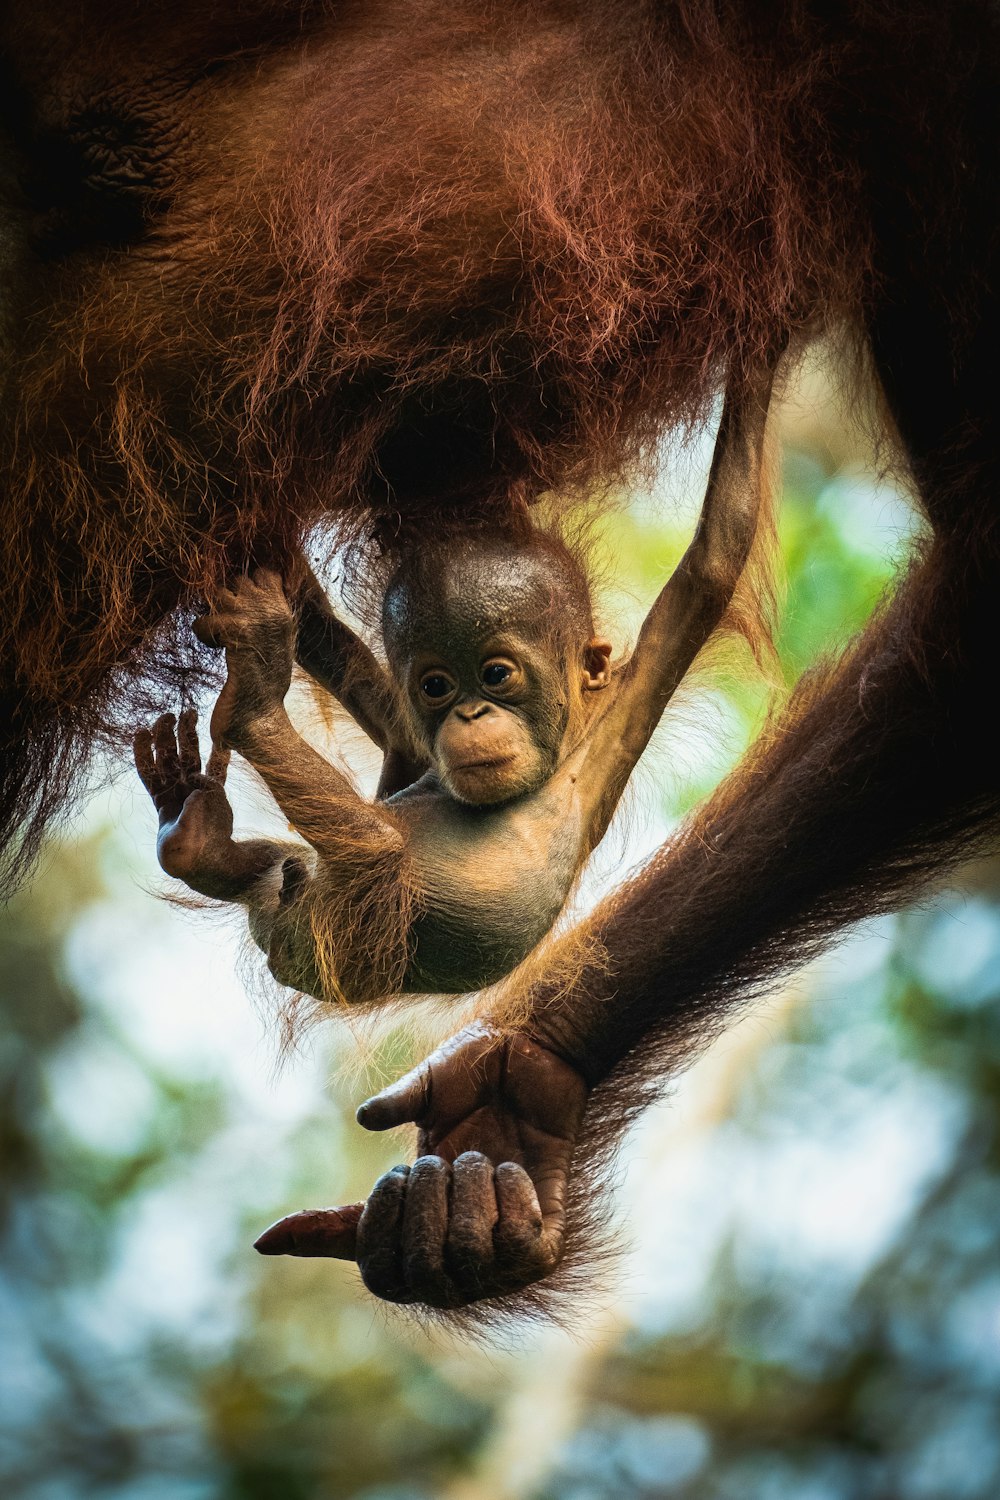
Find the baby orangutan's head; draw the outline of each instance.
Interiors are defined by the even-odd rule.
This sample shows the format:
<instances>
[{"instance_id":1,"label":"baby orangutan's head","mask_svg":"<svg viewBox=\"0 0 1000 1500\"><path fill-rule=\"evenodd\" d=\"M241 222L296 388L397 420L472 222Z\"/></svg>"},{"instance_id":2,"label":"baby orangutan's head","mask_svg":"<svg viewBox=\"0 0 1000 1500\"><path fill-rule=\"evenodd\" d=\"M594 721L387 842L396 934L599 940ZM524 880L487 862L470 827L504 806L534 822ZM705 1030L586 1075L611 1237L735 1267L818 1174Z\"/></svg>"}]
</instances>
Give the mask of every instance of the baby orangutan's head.
<instances>
[{"instance_id":1,"label":"baby orangutan's head","mask_svg":"<svg viewBox=\"0 0 1000 1500\"><path fill-rule=\"evenodd\" d=\"M426 744L445 789L459 801L478 806L504 803L541 787L558 766L582 696L609 684L610 643L595 637L589 589L583 571L567 549L553 539L534 535L524 542L480 537L458 538L445 549L426 549L397 571L385 592L382 628L388 657L420 739Z\"/></svg>"}]
</instances>

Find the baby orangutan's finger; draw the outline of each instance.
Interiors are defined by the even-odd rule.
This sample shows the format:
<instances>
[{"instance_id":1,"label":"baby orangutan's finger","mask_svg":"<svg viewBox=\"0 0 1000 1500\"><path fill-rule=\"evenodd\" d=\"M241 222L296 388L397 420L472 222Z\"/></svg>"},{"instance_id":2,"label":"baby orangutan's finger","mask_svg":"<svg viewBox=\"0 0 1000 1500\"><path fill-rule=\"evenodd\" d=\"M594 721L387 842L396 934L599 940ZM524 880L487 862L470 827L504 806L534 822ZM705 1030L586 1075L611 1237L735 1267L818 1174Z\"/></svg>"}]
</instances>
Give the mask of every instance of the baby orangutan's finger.
<instances>
[{"instance_id":1,"label":"baby orangutan's finger","mask_svg":"<svg viewBox=\"0 0 1000 1500\"><path fill-rule=\"evenodd\" d=\"M364 1203L356 1203L337 1208L306 1210L284 1217L265 1230L254 1243L254 1248L262 1255L288 1255L302 1257L322 1257L352 1260L356 1259L357 1226L364 1208Z\"/></svg>"},{"instance_id":2,"label":"baby orangutan's finger","mask_svg":"<svg viewBox=\"0 0 1000 1500\"><path fill-rule=\"evenodd\" d=\"M163 792L163 780L157 771L153 751L153 735L147 728L140 728L135 734L133 742L133 750L136 769L147 791L154 799Z\"/></svg>"},{"instance_id":3,"label":"baby orangutan's finger","mask_svg":"<svg viewBox=\"0 0 1000 1500\"><path fill-rule=\"evenodd\" d=\"M410 1169L408 1165L398 1165L382 1176L377 1182L366 1204L358 1225L356 1254L363 1281L368 1289L375 1295L392 1302L408 1302L412 1300L405 1283L402 1262L402 1225Z\"/></svg>"},{"instance_id":4,"label":"baby orangutan's finger","mask_svg":"<svg viewBox=\"0 0 1000 1500\"><path fill-rule=\"evenodd\" d=\"M239 593L244 606L248 605L266 619L277 620L291 617L291 608L287 597L283 580L280 574L265 567L256 569L250 576L240 580Z\"/></svg>"},{"instance_id":5,"label":"baby orangutan's finger","mask_svg":"<svg viewBox=\"0 0 1000 1500\"><path fill-rule=\"evenodd\" d=\"M245 575L241 575L235 581L234 587L222 585L213 590L206 600L209 612L215 612L224 614L230 612L238 605L238 590Z\"/></svg>"},{"instance_id":6,"label":"baby orangutan's finger","mask_svg":"<svg viewBox=\"0 0 1000 1500\"><path fill-rule=\"evenodd\" d=\"M494 1229L499 1219L492 1163L482 1153L469 1151L459 1156L453 1164L451 1208L446 1245L446 1259L452 1274L468 1298L487 1295L494 1277Z\"/></svg>"},{"instance_id":7,"label":"baby orangutan's finger","mask_svg":"<svg viewBox=\"0 0 1000 1500\"><path fill-rule=\"evenodd\" d=\"M176 718L171 712L160 716L154 724L152 734L157 769L167 785L179 781L181 773L181 765L177 750L175 731Z\"/></svg>"},{"instance_id":8,"label":"baby orangutan's finger","mask_svg":"<svg viewBox=\"0 0 1000 1500\"><path fill-rule=\"evenodd\" d=\"M439 1307L453 1306L456 1300L456 1289L445 1269L445 1242L448 1225L448 1204L451 1170L447 1163L438 1156L423 1156L411 1165L404 1206L402 1236L402 1261L403 1277L411 1300Z\"/></svg>"},{"instance_id":9,"label":"baby orangutan's finger","mask_svg":"<svg viewBox=\"0 0 1000 1500\"><path fill-rule=\"evenodd\" d=\"M198 716L195 710L190 708L182 711L178 719L177 736L181 767L186 779L201 773L201 758L197 727Z\"/></svg>"},{"instance_id":10,"label":"baby orangutan's finger","mask_svg":"<svg viewBox=\"0 0 1000 1500\"><path fill-rule=\"evenodd\" d=\"M217 742L213 742L212 747L205 770L206 776L224 786L231 758L231 749Z\"/></svg>"},{"instance_id":11,"label":"baby orangutan's finger","mask_svg":"<svg viewBox=\"0 0 1000 1500\"><path fill-rule=\"evenodd\" d=\"M542 1213L534 1187L526 1171L518 1164L507 1162L496 1166L495 1179L499 1218L494 1234L499 1277L511 1276L519 1283L541 1277L554 1267L558 1259L558 1253L545 1234Z\"/></svg>"},{"instance_id":12,"label":"baby orangutan's finger","mask_svg":"<svg viewBox=\"0 0 1000 1500\"><path fill-rule=\"evenodd\" d=\"M271 593L280 593L284 598L285 592L283 580L280 574L274 570L265 566L261 566L255 569L252 575L252 581L258 588Z\"/></svg>"},{"instance_id":13,"label":"baby orangutan's finger","mask_svg":"<svg viewBox=\"0 0 1000 1500\"><path fill-rule=\"evenodd\" d=\"M212 648L219 649L225 645L224 624L221 615L215 612L209 612L195 618L192 623L192 629L196 637L203 644Z\"/></svg>"}]
</instances>

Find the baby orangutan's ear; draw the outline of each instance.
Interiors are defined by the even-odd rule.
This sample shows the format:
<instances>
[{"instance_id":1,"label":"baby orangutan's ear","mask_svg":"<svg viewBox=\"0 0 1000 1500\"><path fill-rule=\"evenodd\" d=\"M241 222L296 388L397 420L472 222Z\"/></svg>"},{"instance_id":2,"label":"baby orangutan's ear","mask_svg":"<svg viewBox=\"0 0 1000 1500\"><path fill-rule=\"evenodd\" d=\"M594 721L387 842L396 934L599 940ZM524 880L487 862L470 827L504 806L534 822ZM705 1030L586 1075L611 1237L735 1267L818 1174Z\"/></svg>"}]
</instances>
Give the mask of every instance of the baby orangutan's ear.
<instances>
[{"instance_id":1,"label":"baby orangutan's ear","mask_svg":"<svg viewBox=\"0 0 1000 1500\"><path fill-rule=\"evenodd\" d=\"M611 680L611 670L610 661L612 649L611 642L606 639L594 637L584 647L583 660L582 686L585 691L606 688Z\"/></svg>"}]
</instances>

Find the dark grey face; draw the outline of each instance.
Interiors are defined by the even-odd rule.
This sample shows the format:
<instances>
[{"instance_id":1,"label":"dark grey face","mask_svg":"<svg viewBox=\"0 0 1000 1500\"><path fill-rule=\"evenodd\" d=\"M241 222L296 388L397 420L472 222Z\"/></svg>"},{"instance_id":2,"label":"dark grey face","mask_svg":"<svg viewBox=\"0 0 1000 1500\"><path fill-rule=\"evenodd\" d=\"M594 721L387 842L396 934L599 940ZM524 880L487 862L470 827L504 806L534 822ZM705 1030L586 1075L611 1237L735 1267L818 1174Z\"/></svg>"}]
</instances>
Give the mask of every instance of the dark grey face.
<instances>
[{"instance_id":1,"label":"dark grey face","mask_svg":"<svg viewBox=\"0 0 1000 1500\"><path fill-rule=\"evenodd\" d=\"M567 662L567 618L577 615L558 563L544 553L496 545L459 546L452 555L425 559L419 569L396 578L388 589L383 608L383 633L388 656L448 789L463 801L496 803L538 788L556 767L569 716L570 673L578 664Z\"/></svg>"}]
</instances>

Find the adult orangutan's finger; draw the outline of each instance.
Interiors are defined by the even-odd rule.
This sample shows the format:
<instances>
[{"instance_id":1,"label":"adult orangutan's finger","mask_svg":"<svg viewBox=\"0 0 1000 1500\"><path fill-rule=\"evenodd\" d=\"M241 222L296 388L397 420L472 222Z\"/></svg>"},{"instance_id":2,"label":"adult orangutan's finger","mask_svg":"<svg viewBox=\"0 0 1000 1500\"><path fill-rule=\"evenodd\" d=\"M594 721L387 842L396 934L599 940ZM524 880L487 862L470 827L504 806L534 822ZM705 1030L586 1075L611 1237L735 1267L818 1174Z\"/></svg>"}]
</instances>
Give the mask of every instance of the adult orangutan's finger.
<instances>
[{"instance_id":1,"label":"adult orangutan's finger","mask_svg":"<svg viewBox=\"0 0 1000 1500\"><path fill-rule=\"evenodd\" d=\"M553 1253L544 1234L543 1218L534 1187L526 1171L518 1164L507 1162L495 1167L495 1182L499 1215L494 1237L498 1267L501 1274L508 1273L521 1280L526 1273L533 1280L555 1265L558 1255Z\"/></svg>"},{"instance_id":2,"label":"adult orangutan's finger","mask_svg":"<svg viewBox=\"0 0 1000 1500\"><path fill-rule=\"evenodd\" d=\"M567 1150L564 1168L553 1167L545 1171L537 1171L532 1180L543 1220L543 1235L557 1257L561 1258L566 1219L565 1200L568 1177L569 1150Z\"/></svg>"},{"instance_id":3,"label":"adult orangutan's finger","mask_svg":"<svg viewBox=\"0 0 1000 1500\"><path fill-rule=\"evenodd\" d=\"M155 722L152 733L153 745L157 769L167 784L177 781L180 777L180 762L177 751L175 735L176 717L171 713L162 714Z\"/></svg>"},{"instance_id":4,"label":"adult orangutan's finger","mask_svg":"<svg viewBox=\"0 0 1000 1500\"><path fill-rule=\"evenodd\" d=\"M493 1232L498 1220L498 1212L492 1163L479 1152L465 1152L453 1162L451 1206L446 1246L446 1263L457 1281L466 1293L474 1295L483 1291L492 1279L495 1254Z\"/></svg>"},{"instance_id":5,"label":"adult orangutan's finger","mask_svg":"<svg viewBox=\"0 0 1000 1500\"><path fill-rule=\"evenodd\" d=\"M376 1184L366 1204L358 1225L356 1251L357 1261L366 1287L375 1295L389 1301L404 1302L412 1300L405 1283L402 1264L402 1224L410 1167L400 1164L382 1176Z\"/></svg>"},{"instance_id":6,"label":"adult orangutan's finger","mask_svg":"<svg viewBox=\"0 0 1000 1500\"><path fill-rule=\"evenodd\" d=\"M430 1070L426 1063L422 1063L376 1095L361 1104L356 1113L357 1122L371 1131L380 1131L411 1122L418 1123L430 1105Z\"/></svg>"},{"instance_id":7,"label":"adult orangutan's finger","mask_svg":"<svg viewBox=\"0 0 1000 1500\"><path fill-rule=\"evenodd\" d=\"M199 774L201 770L201 761L200 748L197 730L197 712L190 708L182 711L179 717L177 727L177 739L181 766L186 778Z\"/></svg>"},{"instance_id":8,"label":"adult orangutan's finger","mask_svg":"<svg viewBox=\"0 0 1000 1500\"><path fill-rule=\"evenodd\" d=\"M411 1167L407 1185L402 1228L403 1276L412 1299L433 1306L451 1306L456 1301L455 1287L445 1268L445 1243L448 1226L448 1202L451 1171L447 1163L436 1155L417 1158Z\"/></svg>"},{"instance_id":9,"label":"adult orangutan's finger","mask_svg":"<svg viewBox=\"0 0 1000 1500\"><path fill-rule=\"evenodd\" d=\"M365 1203L356 1203L338 1208L302 1211L282 1218L264 1231L254 1243L254 1247L261 1255L288 1255L302 1257L322 1257L352 1260L356 1259L357 1228Z\"/></svg>"},{"instance_id":10,"label":"adult orangutan's finger","mask_svg":"<svg viewBox=\"0 0 1000 1500\"><path fill-rule=\"evenodd\" d=\"M153 798L157 796L163 791L163 781L156 768L153 750L153 738L151 732L144 727L136 732L133 742L133 750L136 769L146 789Z\"/></svg>"}]
</instances>

